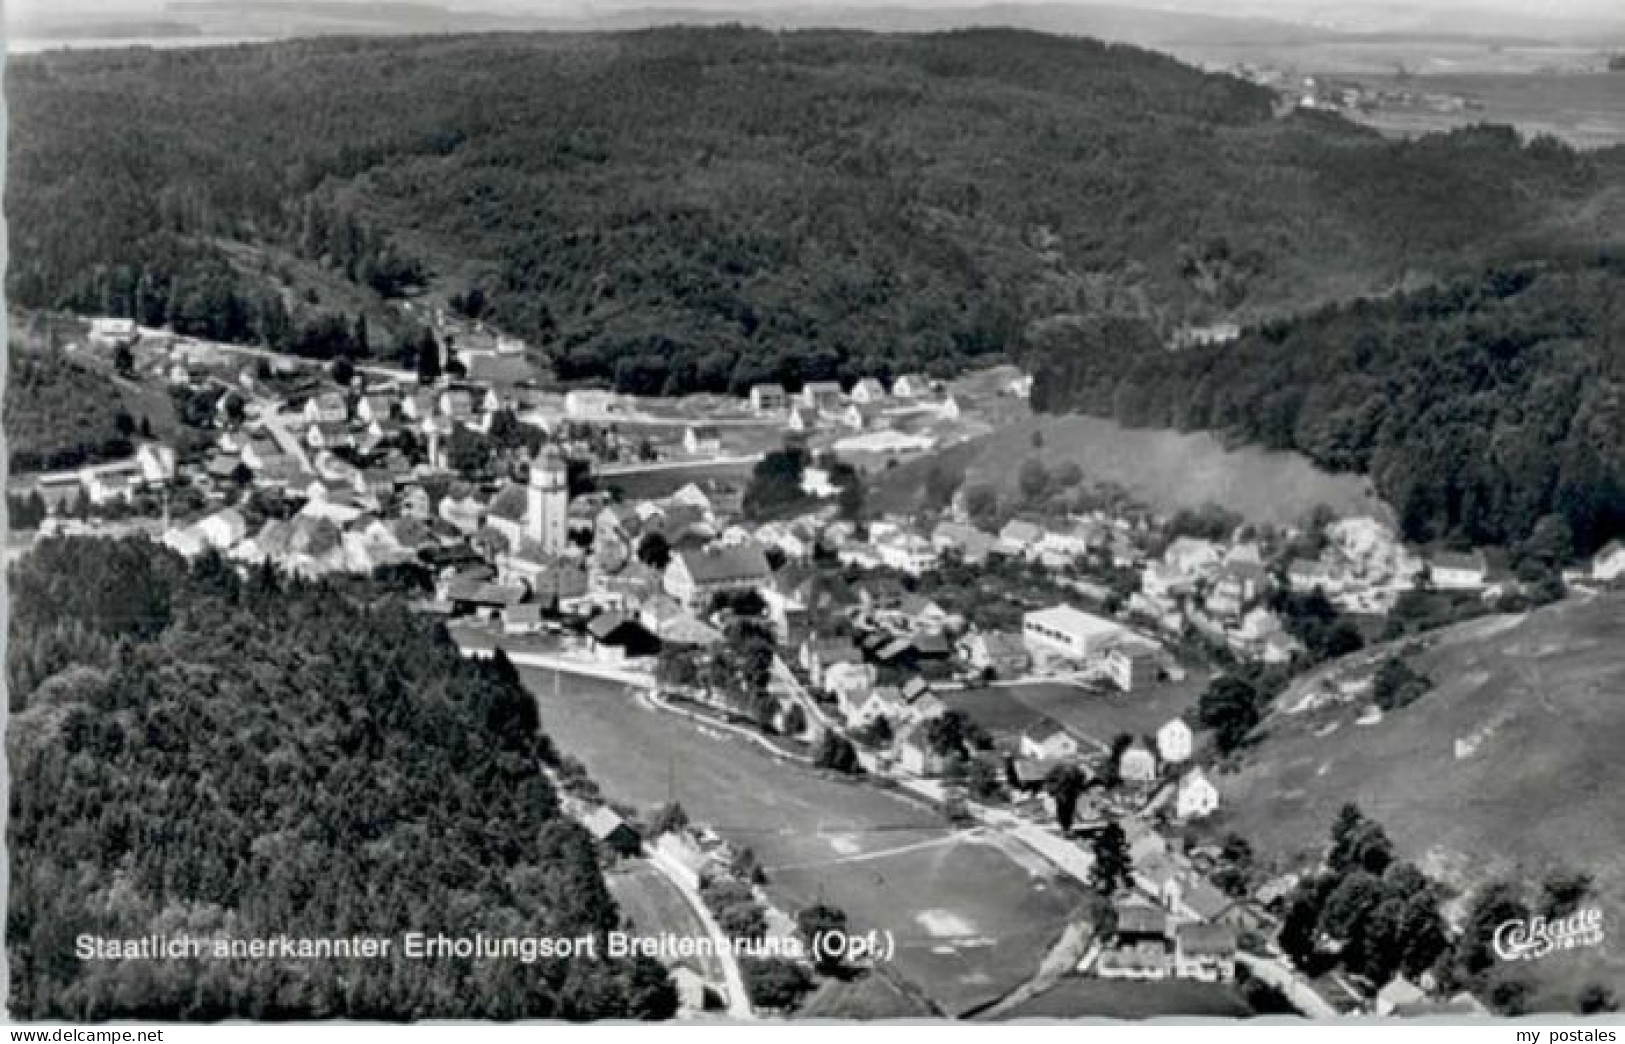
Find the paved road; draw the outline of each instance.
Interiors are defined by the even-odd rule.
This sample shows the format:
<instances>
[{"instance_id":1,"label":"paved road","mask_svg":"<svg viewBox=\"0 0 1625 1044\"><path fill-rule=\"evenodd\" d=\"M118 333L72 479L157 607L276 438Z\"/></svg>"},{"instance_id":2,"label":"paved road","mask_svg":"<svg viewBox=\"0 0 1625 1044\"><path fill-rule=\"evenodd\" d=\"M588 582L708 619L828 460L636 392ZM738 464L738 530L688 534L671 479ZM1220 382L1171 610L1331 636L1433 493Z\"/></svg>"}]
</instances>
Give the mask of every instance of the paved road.
<instances>
[{"instance_id":1,"label":"paved road","mask_svg":"<svg viewBox=\"0 0 1625 1044\"><path fill-rule=\"evenodd\" d=\"M289 363L309 367L322 368L322 361L289 354L258 347L217 342L195 337L184 337L167 330L142 327L138 329L142 337L172 338L222 353ZM355 371L402 381L413 382L417 381L417 373L413 371L367 363L355 365Z\"/></svg>"},{"instance_id":2,"label":"paved road","mask_svg":"<svg viewBox=\"0 0 1625 1044\"><path fill-rule=\"evenodd\" d=\"M664 855L651 849L648 853L649 862L664 874L683 895L706 930L717 952L717 957L723 971L727 996L727 1012L731 1018L750 1020L755 1018L739 963L732 951L731 942L705 904L697 889L692 886L679 868Z\"/></svg>"},{"instance_id":3,"label":"paved road","mask_svg":"<svg viewBox=\"0 0 1625 1044\"><path fill-rule=\"evenodd\" d=\"M1317 993L1297 972L1280 961L1242 952L1237 955L1238 962L1258 978L1281 991L1288 1001L1304 1015L1319 1019L1339 1019L1341 1015L1338 1010Z\"/></svg>"},{"instance_id":4,"label":"paved road","mask_svg":"<svg viewBox=\"0 0 1625 1044\"><path fill-rule=\"evenodd\" d=\"M762 459L763 453L729 456L721 456L692 460L614 465L595 470L595 475L599 477L610 477L735 465L754 464Z\"/></svg>"}]
</instances>

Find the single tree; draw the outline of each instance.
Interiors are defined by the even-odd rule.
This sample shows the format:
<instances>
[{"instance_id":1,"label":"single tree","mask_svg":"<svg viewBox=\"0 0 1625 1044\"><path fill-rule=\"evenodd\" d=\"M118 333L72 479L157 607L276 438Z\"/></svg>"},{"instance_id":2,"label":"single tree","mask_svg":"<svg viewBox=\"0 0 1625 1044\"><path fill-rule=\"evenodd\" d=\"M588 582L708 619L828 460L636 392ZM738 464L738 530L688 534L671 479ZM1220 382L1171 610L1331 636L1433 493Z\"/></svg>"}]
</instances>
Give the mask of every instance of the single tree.
<instances>
[{"instance_id":1,"label":"single tree","mask_svg":"<svg viewBox=\"0 0 1625 1044\"><path fill-rule=\"evenodd\" d=\"M1121 887L1127 886L1131 880L1131 863L1126 835L1119 824L1113 821L1097 834L1092 845L1094 861L1091 870L1091 883L1102 895L1111 896Z\"/></svg>"},{"instance_id":2,"label":"single tree","mask_svg":"<svg viewBox=\"0 0 1625 1044\"><path fill-rule=\"evenodd\" d=\"M837 975L845 965L845 940L848 924L846 913L837 908L821 902L798 912L797 918L798 929L813 958L815 968L823 975Z\"/></svg>"},{"instance_id":3,"label":"single tree","mask_svg":"<svg viewBox=\"0 0 1625 1044\"><path fill-rule=\"evenodd\" d=\"M670 544L664 534L658 531L651 531L641 538L637 547L637 556L640 561L651 568L663 570L669 564L671 556Z\"/></svg>"},{"instance_id":4,"label":"single tree","mask_svg":"<svg viewBox=\"0 0 1625 1044\"><path fill-rule=\"evenodd\" d=\"M1046 789L1054 803L1056 819L1063 832L1069 832L1074 824L1078 801L1085 788L1086 781L1083 772L1074 764L1066 763L1055 767L1048 774L1045 781Z\"/></svg>"}]
</instances>

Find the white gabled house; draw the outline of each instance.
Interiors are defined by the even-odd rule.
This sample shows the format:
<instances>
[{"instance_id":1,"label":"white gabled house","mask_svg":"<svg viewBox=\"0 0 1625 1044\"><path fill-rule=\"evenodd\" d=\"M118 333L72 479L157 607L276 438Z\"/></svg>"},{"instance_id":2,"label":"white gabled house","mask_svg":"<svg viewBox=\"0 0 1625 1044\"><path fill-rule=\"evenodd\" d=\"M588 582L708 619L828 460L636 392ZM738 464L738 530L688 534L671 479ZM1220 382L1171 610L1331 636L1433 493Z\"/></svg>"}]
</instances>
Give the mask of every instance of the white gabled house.
<instances>
[{"instance_id":1,"label":"white gabled house","mask_svg":"<svg viewBox=\"0 0 1625 1044\"><path fill-rule=\"evenodd\" d=\"M1182 778L1176 792L1175 815L1182 820L1206 818L1218 809L1219 797L1217 790L1198 767Z\"/></svg>"},{"instance_id":2,"label":"white gabled house","mask_svg":"<svg viewBox=\"0 0 1625 1044\"><path fill-rule=\"evenodd\" d=\"M1611 582L1625 577L1625 541L1616 539L1610 542L1597 552L1592 561L1591 568L1591 579L1601 582Z\"/></svg>"},{"instance_id":3,"label":"white gabled house","mask_svg":"<svg viewBox=\"0 0 1625 1044\"><path fill-rule=\"evenodd\" d=\"M1163 761L1172 764L1180 764L1190 759L1193 749L1193 733L1189 726L1181 719L1175 718L1164 724L1156 734L1158 753Z\"/></svg>"}]
</instances>

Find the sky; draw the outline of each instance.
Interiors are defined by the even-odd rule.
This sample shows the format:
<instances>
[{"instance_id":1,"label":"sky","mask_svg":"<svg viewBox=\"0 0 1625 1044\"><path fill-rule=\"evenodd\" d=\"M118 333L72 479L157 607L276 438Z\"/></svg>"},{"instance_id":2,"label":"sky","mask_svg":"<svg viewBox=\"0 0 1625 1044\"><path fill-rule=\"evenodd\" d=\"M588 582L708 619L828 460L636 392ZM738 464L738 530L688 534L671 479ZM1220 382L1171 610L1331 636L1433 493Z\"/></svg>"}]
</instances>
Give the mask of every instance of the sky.
<instances>
[{"instance_id":1,"label":"sky","mask_svg":"<svg viewBox=\"0 0 1625 1044\"><path fill-rule=\"evenodd\" d=\"M1459 18L1482 29L1481 17L1503 18L1522 26L1547 22L1556 25L1579 22L1613 24L1625 29L1625 2L1617 0L1493 0L1227 0L1097 0L1108 4L1221 15L1263 17L1281 21L1359 30L1414 27L1419 24L1452 24ZM985 0L424 0L431 4L452 9L570 16L589 11L605 12L652 7L667 9L693 8L762 11L788 7L799 9L877 7L960 8L979 6ZM30 21L49 15L52 19L89 15L160 15L164 0L4 0L7 22ZM364 3L368 0L325 0L334 3Z\"/></svg>"}]
</instances>

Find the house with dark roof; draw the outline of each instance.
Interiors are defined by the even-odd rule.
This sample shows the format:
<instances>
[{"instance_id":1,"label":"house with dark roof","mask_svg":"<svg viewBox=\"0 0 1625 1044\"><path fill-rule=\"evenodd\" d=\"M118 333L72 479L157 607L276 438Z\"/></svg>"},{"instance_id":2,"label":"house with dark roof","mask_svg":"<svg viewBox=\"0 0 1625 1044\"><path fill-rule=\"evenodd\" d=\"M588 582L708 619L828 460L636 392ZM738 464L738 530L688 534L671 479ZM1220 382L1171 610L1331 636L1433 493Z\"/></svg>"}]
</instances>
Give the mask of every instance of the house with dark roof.
<instances>
[{"instance_id":1,"label":"house with dark roof","mask_svg":"<svg viewBox=\"0 0 1625 1044\"><path fill-rule=\"evenodd\" d=\"M1182 924L1174 932L1174 970L1177 977L1212 982L1231 980L1234 976L1237 944L1236 932L1225 924Z\"/></svg>"},{"instance_id":2,"label":"house with dark roof","mask_svg":"<svg viewBox=\"0 0 1625 1044\"><path fill-rule=\"evenodd\" d=\"M862 662L862 653L850 638L842 636L819 636L809 638L801 643L798 657L800 666L806 673L814 686L824 687L824 672L836 663L848 663L857 664Z\"/></svg>"},{"instance_id":3,"label":"house with dark roof","mask_svg":"<svg viewBox=\"0 0 1625 1044\"><path fill-rule=\"evenodd\" d=\"M588 624L586 630L588 641L595 657L602 662L615 663L656 655L660 648L660 640L633 617L620 612L607 612L594 617Z\"/></svg>"},{"instance_id":4,"label":"house with dark roof","mask_svg":"<svg viewBox=\"0 0 1625 1044\"><path fill-rule=\"evenodd\" d=\"M636 856L641 853L642 843L639 833L619 815L609 808L599 807L587 815L584 824L597 842L615 854L626 857Z\"/></svg>"},{"instance_id":5,"label":"house with dark roof","mask_svg":"<svg viewBox=\"0 0 1625 1044\"><path fill-rule=\"evenodd\" d=\"M772 570L762 549L754 541L733 546L681 551L674 555L664 574L665 591L692 612L705 609L715 595L756 590L770 581Z\"/></svg>"}]
</instances>

